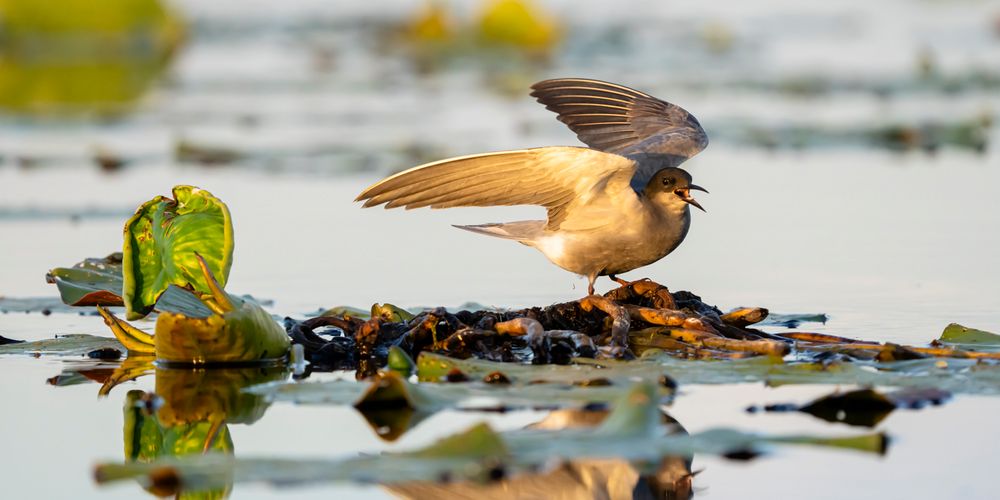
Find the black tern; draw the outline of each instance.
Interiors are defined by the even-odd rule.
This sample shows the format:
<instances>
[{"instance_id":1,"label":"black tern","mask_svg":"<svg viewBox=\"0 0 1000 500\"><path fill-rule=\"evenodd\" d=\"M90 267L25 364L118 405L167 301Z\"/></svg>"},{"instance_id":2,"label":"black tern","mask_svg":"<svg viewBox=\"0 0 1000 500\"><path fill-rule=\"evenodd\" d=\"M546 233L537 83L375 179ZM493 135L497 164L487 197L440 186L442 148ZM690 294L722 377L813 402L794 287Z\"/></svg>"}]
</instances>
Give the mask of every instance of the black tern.
<instances>
[{"instance_id":1,"label":"black tern","mask_svg":"<svg viewBox=\"0 0 1000 500\"><path fill-rule=\"evenodd\" d=\"M514 241L539 249L553 264L588 278L588 294L593 294L596 277L606 275L620 284L628 283L615 275L651 264L671 253L684 239L690 226L690 205L705 211L691 195L691 190L708 191L692 183L691 175L677 166L706 147L709 139L697 119L683 108L627 87L592 79L566 78L541 81L532 86L532 95L563 122L590 148L562 146L485 153L446 159L421 165L391 176L365 189L356 199L368 207L385 204L385 208L438 208L485 206L537 205L547 208L547 219L454 227Z\"/></svg>"}]
</instances>

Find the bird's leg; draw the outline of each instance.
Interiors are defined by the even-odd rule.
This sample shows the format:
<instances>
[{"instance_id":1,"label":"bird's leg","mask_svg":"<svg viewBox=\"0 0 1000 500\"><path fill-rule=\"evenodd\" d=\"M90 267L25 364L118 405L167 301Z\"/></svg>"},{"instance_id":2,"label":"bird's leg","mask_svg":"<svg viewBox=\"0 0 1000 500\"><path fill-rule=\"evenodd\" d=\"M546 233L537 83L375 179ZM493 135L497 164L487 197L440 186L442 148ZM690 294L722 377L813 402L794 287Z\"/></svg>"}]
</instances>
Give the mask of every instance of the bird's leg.
<instances>
[{"instance_id":1,"label":"bird's leg","mask_svg":"<svg viewBox=\"0 0 1000 500\"><path fill-rule=\"evenodd\" d=\"M631 284L632 283L628 281L617 277L617 276L613 274L609 274L608 277L617 283L621 286L627 286Z\"/></svg>"},{"instance_id":2,"label":"bird's leg","mask_svg":"<svg viewBox=\"0 0 1000 500\"><path fill-rule=\"evenodd\" d=\"M594 285L597 278L598 277L596 273L593 274L589 275L588 276L588 296L590 295L594 295L595 293L595 289Z\"/></svg>"},{"instance_id":3,"label":"bird's leg","mask_svg":"<svg viewBox=\"0 0 1000 500\"><path fill-rule=\"evenodd\" d=\"M646 278L629 282L612 277L615 281L621 283L622 287L611 290L605 296L617 302L649 306L660 309L676 309L676 304L668 288Z\"/></svg>"}]
</instances>

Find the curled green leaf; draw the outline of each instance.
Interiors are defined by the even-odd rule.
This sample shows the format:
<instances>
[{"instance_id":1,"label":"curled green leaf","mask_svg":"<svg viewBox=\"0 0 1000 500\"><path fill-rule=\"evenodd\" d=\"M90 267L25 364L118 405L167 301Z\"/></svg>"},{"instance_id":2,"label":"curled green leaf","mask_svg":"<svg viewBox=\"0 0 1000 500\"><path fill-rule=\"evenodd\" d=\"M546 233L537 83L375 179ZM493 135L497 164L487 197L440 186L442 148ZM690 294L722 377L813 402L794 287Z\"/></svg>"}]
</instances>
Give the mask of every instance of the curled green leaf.
<instances>
[{"instance_id":1,"label":"curled green leaf","mask_svg":"<svg viewBox=\"0 0 1000 500\"><path fill-rule=\"evenodd\" d=\"M231 265L234 243L232 222L227 206L207 191L192 186L180 185L173 188L173 199L159 196L143 204L126 223L124 231L123 266L123 297L127 312L126 317L131 320L141 318L150 313L162 293L172 284L182 287L189 287L198 292L211 293L210 286L199 271L198 255L203 258L221 286L225 286Z\"/></svg>"}]
</instances>

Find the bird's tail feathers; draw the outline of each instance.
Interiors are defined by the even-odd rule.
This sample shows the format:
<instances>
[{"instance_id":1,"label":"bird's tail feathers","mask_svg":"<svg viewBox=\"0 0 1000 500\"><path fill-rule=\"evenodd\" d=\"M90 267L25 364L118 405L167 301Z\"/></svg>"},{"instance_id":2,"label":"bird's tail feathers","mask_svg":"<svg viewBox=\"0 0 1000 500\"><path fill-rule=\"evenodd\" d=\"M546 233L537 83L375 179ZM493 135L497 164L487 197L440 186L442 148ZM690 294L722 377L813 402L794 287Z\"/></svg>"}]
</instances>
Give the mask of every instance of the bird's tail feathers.
<instances>
[{"instance_id":1,"label":"bird's tail feathers","mask_svg":"<svg viewBox=\"0 0 1000 500\"><path fill-rule=\"evenodd\" d=\"M501 223L495 223L476 225L454 225L454 227L476 233L496 237L518 241L527 244L541 234L545 225L545 221L517 221L519 222Z\"/></svg>"}]
</instances>

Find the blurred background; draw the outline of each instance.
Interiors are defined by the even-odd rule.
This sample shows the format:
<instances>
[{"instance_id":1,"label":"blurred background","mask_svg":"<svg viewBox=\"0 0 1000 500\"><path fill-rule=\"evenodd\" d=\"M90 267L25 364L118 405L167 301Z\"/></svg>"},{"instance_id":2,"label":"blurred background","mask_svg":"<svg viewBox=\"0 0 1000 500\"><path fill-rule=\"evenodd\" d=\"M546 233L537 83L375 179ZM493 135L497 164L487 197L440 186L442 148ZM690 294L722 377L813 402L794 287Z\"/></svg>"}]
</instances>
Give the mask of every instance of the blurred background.
<instances>
[{"instance_id":1,"label":"blurred background","mask_svg":"<svg viewBox=\"0 0 1000 500\"><path fill-rule=\"evenodd\" d=\"M471 301L498 307L541 305L580 298L587 282L551 265L533 249L456 230L449 225L500 222L545 215L534 207L407 211L362 210L352 200L364 187L395 171L448 156L523 147L579 144L573 134L527 95L532 82L553 77L589 77L621 83L680 105L698 117L712 140L708 148L683 166L712 193L698 197L709 213L695 213L688 239L667 258L623 277L652 278L677 290L691 290L724 309L754 304L781 313L827 313L831 320L810 330L919 345L937 337L948 322L1000 332L1000 131L1000 2L980 0L701 1L499 0L296 0L0 0L0 300L0 335L29 341L66 333L108 334L98 317L69 314L17 314L16 303L57 303L57 291L43 280L46 270L120 250L122 223L140 203L183 183L201 186L230 204L237 242L228 290L266 299L273 313L301 317L322 307L390 302L403 306L456 306ZM869 497L888 486L915 497L991 497L997 460L989 447L972 446L997 410L993 399L967 397L947 407L892 417L892 456L872 458L798 450L753 465L695 457L697 496L771 498L777 486L818 498ZM96 460L121 459L123 389L97 402L93 385L52 388L41 383L71 364L59 359L8 358L0 399L6 401L1 439L10 451L0 467L12 496L136 498L136 485L97 490L90 473ZM232 427L239 456L338 456L389 449L351 408L276 405L258 424ZM745 385L690 388L670 410L692 432L720 425L781 433L837 430L789 414L755 419L745 407L807 393ZM541 419L539 412L486 415L444 412L391 446L413 448L485 418L502 430ZM297 496L352 498L389 494L372 487L340 485L296 491ZM272 489L239 486L239 498L271 498ZM151 376L128 386L152 390Z\"/></svg>"},{"instance_id":2,"label":"blurred background","mask_svg":"<svg viewBox=\"0 0 1000 500\"><path fill-rule=\"evenodd\" d=\"M455 231L448 224L505 221L541 213L521 208L402 213L360 209L350 201L363 187L386 174L446 156L515 148L578 143L572 133L527 95L530 83L550 77L578 76L618 81L680 105L695 114L708 131L712 145L685 166L709 190L686 243L670 257L627 278L653 277L677 289L692 289L724 307L748 304L831 313L846 327L872 327L867 333L933 338L940 321L999 322L1000 215L996 117L1000 106L1000 3L983 1L910 0L815 2L760 0L742 2L527 0L349 2L256 0L198 2L191 0L0 0L0 296L55 295L42 278L46 269L120 248L120 224L139 203L184 182L207 188L230 204L238 231L232 288L273 299L281 313L386 300L408 305L457 305L467 301L506 306L553 302L581 295L583 283L526 248Z\"/></svg>"}]
</instances>

